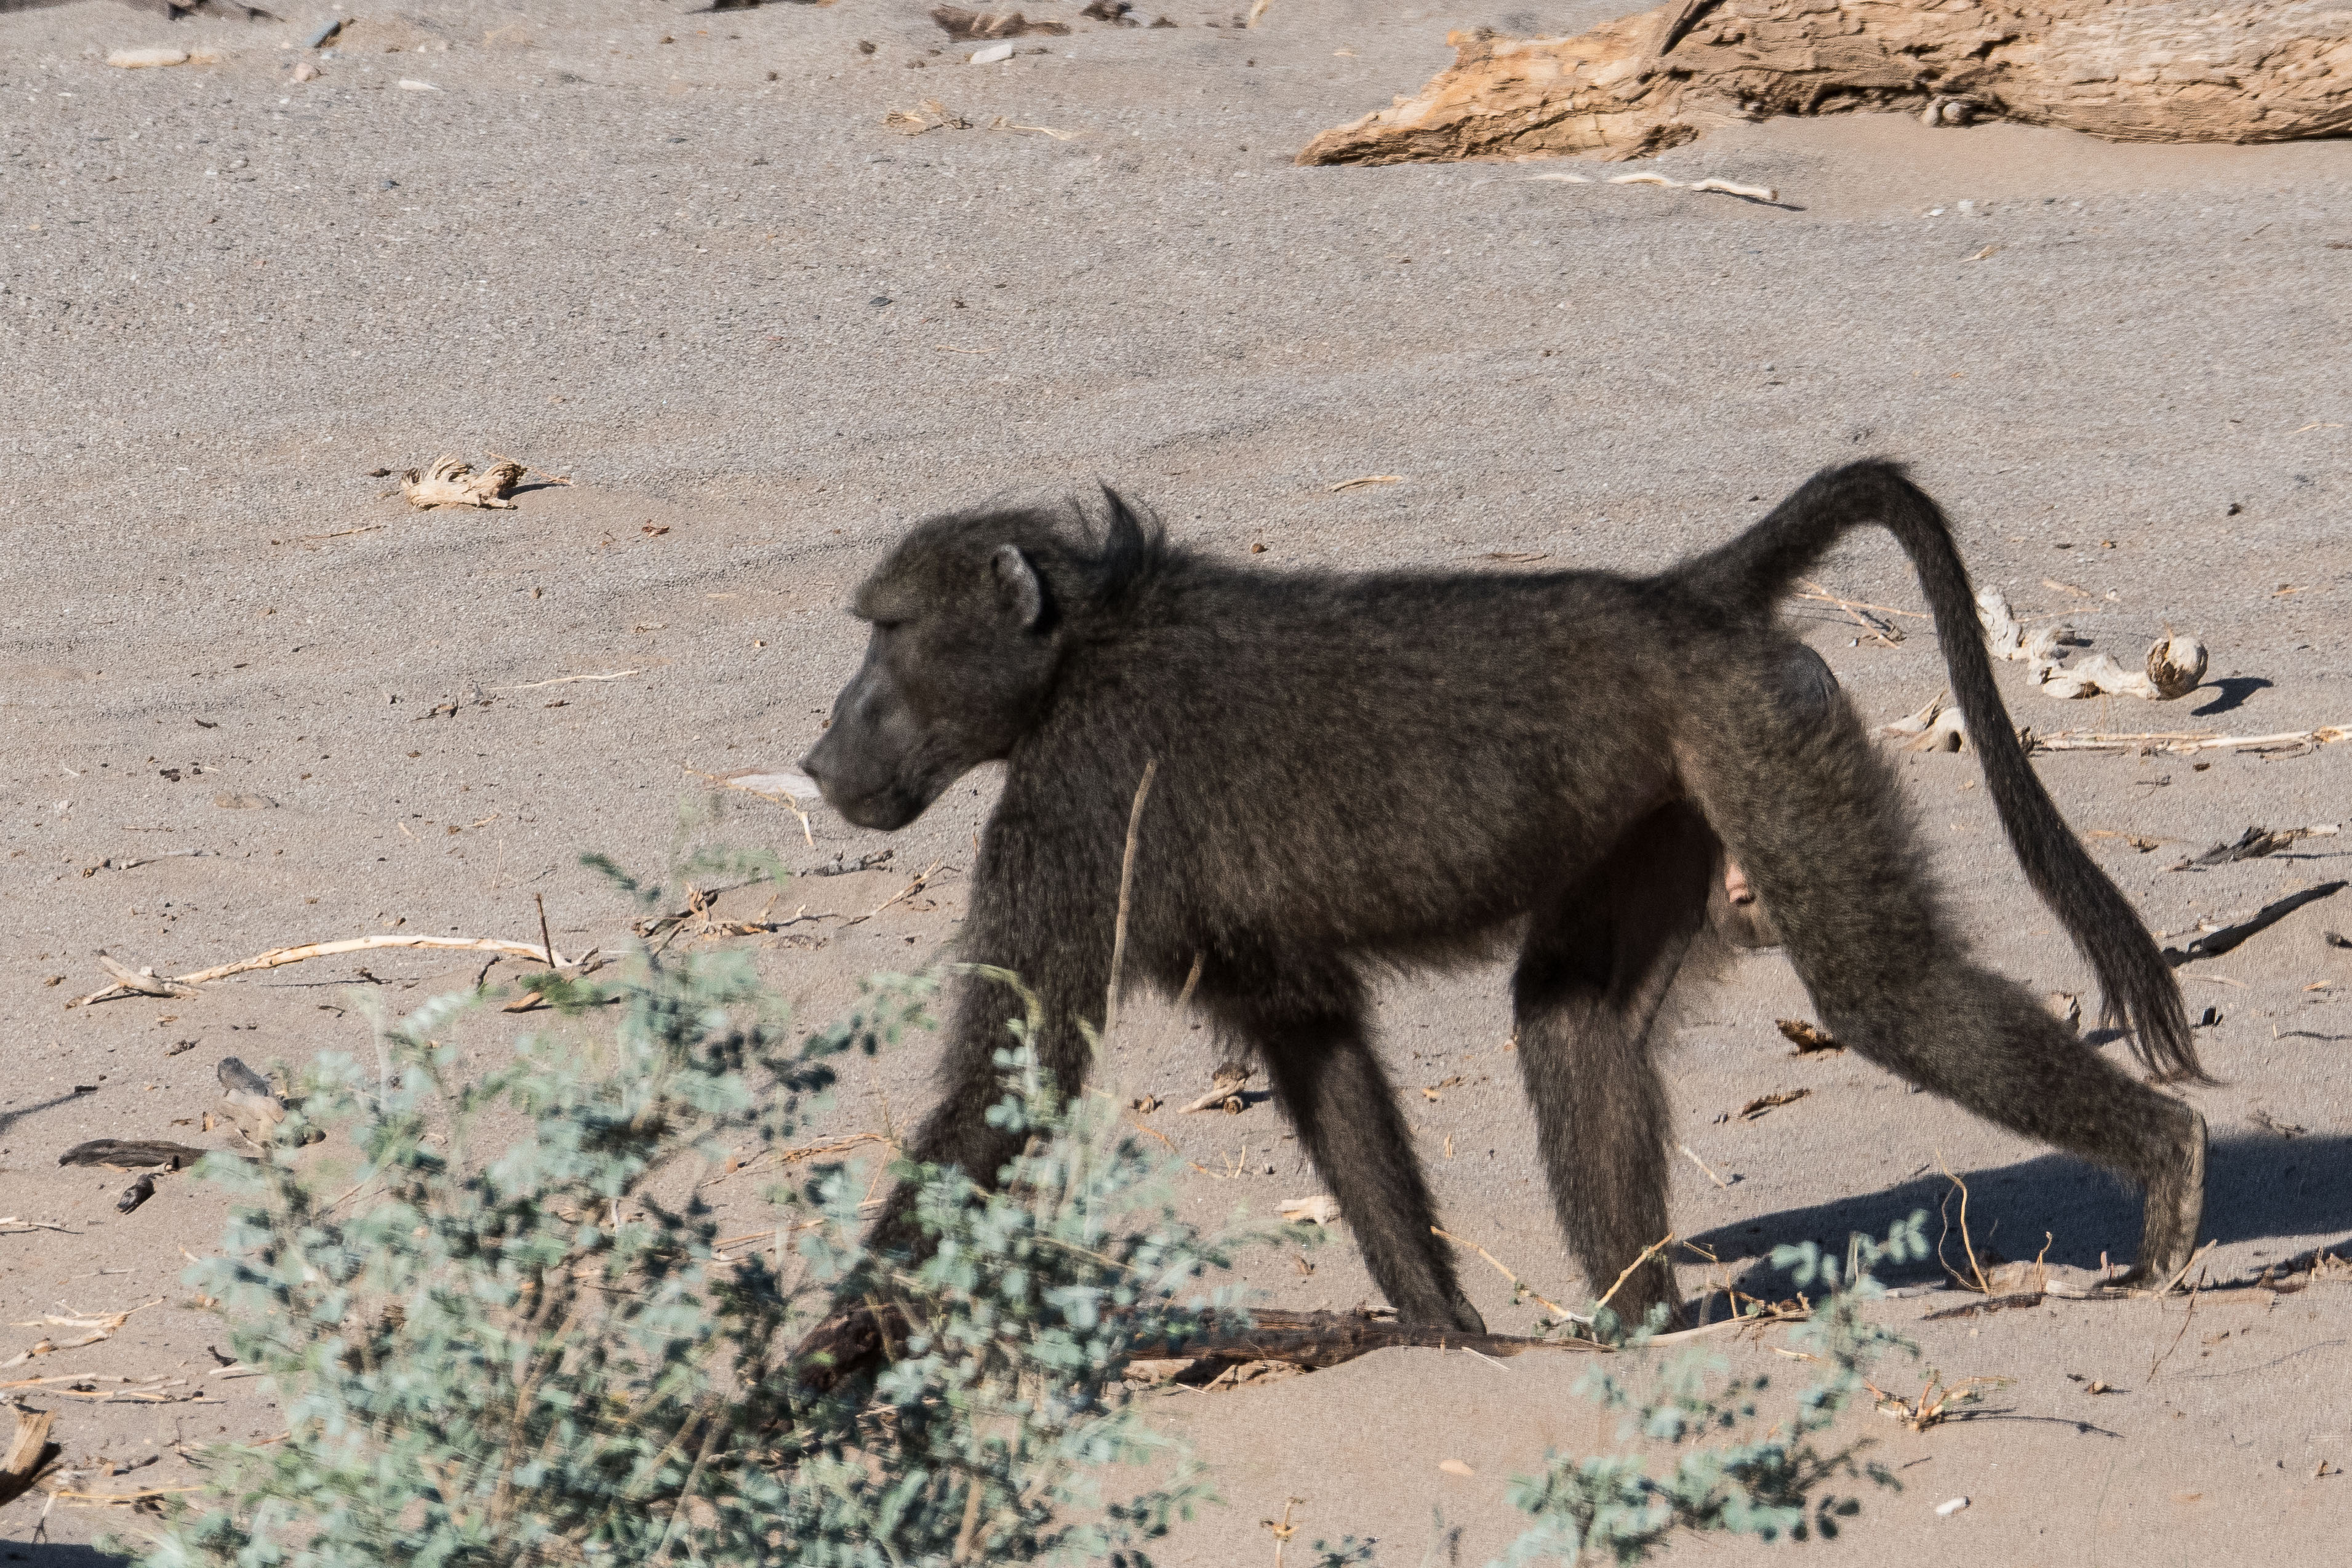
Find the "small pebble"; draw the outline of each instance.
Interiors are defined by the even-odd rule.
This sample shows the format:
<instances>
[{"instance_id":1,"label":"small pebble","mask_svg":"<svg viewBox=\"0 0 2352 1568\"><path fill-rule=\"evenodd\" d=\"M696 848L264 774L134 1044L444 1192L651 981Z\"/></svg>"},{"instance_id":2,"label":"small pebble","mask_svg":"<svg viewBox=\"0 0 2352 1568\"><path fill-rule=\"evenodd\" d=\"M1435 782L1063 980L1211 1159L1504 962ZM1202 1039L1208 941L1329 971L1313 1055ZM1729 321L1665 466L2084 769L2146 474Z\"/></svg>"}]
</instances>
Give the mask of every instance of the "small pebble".
<instances>
[{"instance_id":1,"label":"small pebble","mask_svg":"<svg viewBox=\"0 0 2352 1568\"><path fill-rule=\"evenodd\" d=\"M1949 1500L1938 1505L1934 1511L1940 1517L1948 1517L1970 1506L1971 1500L1966 1496L1960 1496Z\"/></svg>"}]
</instances>

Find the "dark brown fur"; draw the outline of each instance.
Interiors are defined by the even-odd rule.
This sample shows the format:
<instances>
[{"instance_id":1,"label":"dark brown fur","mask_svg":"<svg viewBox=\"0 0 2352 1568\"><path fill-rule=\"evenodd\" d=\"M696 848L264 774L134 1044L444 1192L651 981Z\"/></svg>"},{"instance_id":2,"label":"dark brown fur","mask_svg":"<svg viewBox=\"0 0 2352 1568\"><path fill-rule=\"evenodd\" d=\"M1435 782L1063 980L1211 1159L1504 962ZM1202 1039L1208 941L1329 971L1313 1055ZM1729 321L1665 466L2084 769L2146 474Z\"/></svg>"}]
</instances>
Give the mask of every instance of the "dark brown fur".
<instances>
[{"instance_id":1,"label":"dark brown fur","mask_svg":"<svg viewBox=\"0 0 2352 1568\"><path fill-rule=\"evenodd\" d=\"M1940 512L1893 464L1825 470L1732 544L1650 579L1601 572L1279 574L1174 549L1113 494L1092 526L1031 510L943 516L915 527L857 594L874 638L807 767L845 818L874 828L903 826L971 765L1003 758L1007 774L978 857L961 956L1020 973L1044 1002L1043 1064L1070 1089L1088 1066L1079 1023L1102 1017L1127 816L1147 761L1159 766L1139 835L1125 976L1171 994L1201 954L1200 1006L1258 1057L1388 1299L1407 1320L1475 1327L1368 1027L1365 976L1381 967L1459 963L1516 939L1519 1053L1562 1226L1585 1276L1601 1289L1665 1231L1664 1100L1650 1027L1720 884L1724 848L1738 859L1830 1031L1867 1058L1989 1118L2118 1171L2149 1189L2141 1264L2168 1269L2188 1256L2201 1204L2202 1121L2103 1061L2013 983L1975 965L1924 876L1901 791L1845 700L1803 673L1809 656L1772 617L1791 580L1849 529L1879 521L1893 529L1922 574L1962 709L2012 844L2158 1068L2197 1073L2178 993L2145 931L2064 826L2015 742L1979 637L1969 585ZM1003 987L967 980L959 992L940 1100L911 1152L989 1178L1014 1151L982 1116L999 1094L993 1060L1017 1002ZM1640 1268L1616 1299L1630 1312L1677 1300L1663 1258Z\"/></svg>"}]
</instances>

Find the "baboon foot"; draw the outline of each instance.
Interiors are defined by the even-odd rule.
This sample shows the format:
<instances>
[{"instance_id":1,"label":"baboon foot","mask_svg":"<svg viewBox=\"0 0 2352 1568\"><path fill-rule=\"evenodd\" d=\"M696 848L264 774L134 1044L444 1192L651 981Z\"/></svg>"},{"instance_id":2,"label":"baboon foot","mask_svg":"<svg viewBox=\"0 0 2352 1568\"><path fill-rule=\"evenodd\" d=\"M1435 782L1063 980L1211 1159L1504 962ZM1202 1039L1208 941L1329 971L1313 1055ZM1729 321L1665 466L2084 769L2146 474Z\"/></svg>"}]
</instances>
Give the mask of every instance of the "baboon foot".
<instances>
[{"instance_id":1,"label":"baboon foot","mask_svg":"<svg viewBox=\"0 0 2352 1568\"><path fill-rule=\"evenodd\" d=\"M1454 1295L1448 1317L1452 1326L1462 1332L1483 1334L1488 1331L1482 1315L1458 1290Z\"/></svg>"},{"instance_id":2,"label":"baboon foot","mask_svg":"<svg viewBox=\"0 0 2352 1568\"><path fill-rule=\"evenodd\" d=\"M2204 1203L2208 1145L2206 1121L2193 1107L2181 1106L2186 1123L2178 1153L2147 1184L2143 1235L2135 1268L2125 1278L2126 1282L2162 1287L2185 1269L2195 1251Z\"/></svg>"}]
</instances>

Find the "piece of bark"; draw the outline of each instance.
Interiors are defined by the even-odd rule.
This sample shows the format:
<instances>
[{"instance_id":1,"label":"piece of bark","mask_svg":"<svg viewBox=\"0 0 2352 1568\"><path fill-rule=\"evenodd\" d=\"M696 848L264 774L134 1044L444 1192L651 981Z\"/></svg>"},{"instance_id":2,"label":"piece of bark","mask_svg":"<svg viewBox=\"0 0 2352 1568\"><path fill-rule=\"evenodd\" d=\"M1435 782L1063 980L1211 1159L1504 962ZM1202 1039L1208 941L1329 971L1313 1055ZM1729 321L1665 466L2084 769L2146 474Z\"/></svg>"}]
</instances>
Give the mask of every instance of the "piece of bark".
<instances>
[{"instance_id":1,"label":"piece of bark","mask_svg":"<svg viewBox=\"0 0 2352 1568\"><path fill-rule=\"evenodd\" d=\"M77 1144L58 1156L58 1165L109 1167L131 1170L165 1166L176 1169L193 1165L210 1151L166 1141L99 1139Z\"/></svg>"},{"instance_id":2,"label":"piece of bark","mask_svg":"<svg viewBox=\"0 0 2352 1568\"><path fill-rule=\"evenodd\" d=\"M1466 160L1588 153L1612 160L1647 156L1695 139L1714 124L1780 115L1864 111L1931 111L1939 125L1992 117L2073 130L2116 141L2259 142L2345 134L2352 123L2352 14L2326 0L2283 4L2240 0L1677 0L1570 38L1507 38L1484 30L1448 35L1458 59L1413 97L1316 137L1297 157L1300 164Z\"/></svg>"},{"instance_id":3,"label":"piece of bark","mask_svg":"<svg viewBox=\"0 0 2352 1568\"><path fill-rule=\"evenodd\" d=\"M1803 1019L1776 1019L1777 1029L1797 1047L1792 1054L1800 1056L1825 1052L1843 1052L1844 1046L1817 1026Z\"/></svg>"},{"instance_id":4,"label":"piece of bark","mask_svg":"<svg viewBox=\"0 0 2352 1568\"><path fill-rule=\"evenodd\" d=\"M497 461L480 473L458 458L444 455L421 474L416 469L406 470L402 479L402 491L411 504L421 509L457 505L511 510L515 503L504 498L525 475L522 466L510 460Z\"/></svg>"},{"instance_id":5,"label":"piece of bark","mask_svg":"<svg viewBox=\"0 0 2352 1568\"><path fill-rule=\"evenodd\" d=\"M19 1406L16 1411L16 1428L4 1458L0 1456L0 1505L5 1505L26 1490L48 1459L58 1452L58 1447L47 1440L55 1412L35 1412Z\"/></svg>"}]
</instances>

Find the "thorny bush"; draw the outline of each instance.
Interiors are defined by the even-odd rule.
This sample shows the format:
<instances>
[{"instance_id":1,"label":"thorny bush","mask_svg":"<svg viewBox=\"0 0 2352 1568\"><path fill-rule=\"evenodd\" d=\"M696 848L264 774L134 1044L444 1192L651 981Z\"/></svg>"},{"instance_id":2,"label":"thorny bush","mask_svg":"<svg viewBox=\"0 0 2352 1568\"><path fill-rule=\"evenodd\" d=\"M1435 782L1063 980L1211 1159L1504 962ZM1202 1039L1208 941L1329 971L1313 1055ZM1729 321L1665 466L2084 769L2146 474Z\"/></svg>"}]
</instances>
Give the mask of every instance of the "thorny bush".
<instances>
[{"instance_id":1,"label":"thorny bush","mask_svg":"<svg viewBox=\"0 0 2352 1568\"><path fill-rule=\"evenodd\" d=\"M724 1258L700 1185L726 1157L782 1162L832 1084L831 1059L927 1026L928 980L881 976L848 1018L799 1039L742 952L668 952L643 942L607 978L530 977L566 1018L478 1078L444 1037L484 994L446 995L376 1026L374 1062L323 1055L300 1079L297 1106L261 1160L205 1163L239 1197L221 1253L189 1272L231 1321L237 1355L278 1380L289 1429L280 1443L207 1449L205 1489L131 1551L146 1568L520 1568L532 1564L881 1564L1085 1560L1144 1564L1143 1545L1209 1493L1200 1469L1129 1407L1120 1373L1131 1343L1181 1337L1235 1303L1198 1285L1245 1237L1204 1237L1175 1218L1165 1165L1123 1132L1103 1098L1062 1099L1034 1068L1020 1026L1000 1057L1006 1091L991 1118L1031 1136L992 1192L955 1173L908 1166L934 1249L918 1265L867 1256L856 1237L864 1184L836 1163L768 1192L773 1236ZM914 1326L888 1370L819 1397L793 1374L790 1352L848 1279L884 1281ZM301 1141L312 1126L341 1135L360 1162L334 1174ZM1156 1479L1114 1498L1100 1489L1115 1466L1143 1463ZM660 896L605 867L650 908Z\"/></svg>"}]
</instances>

